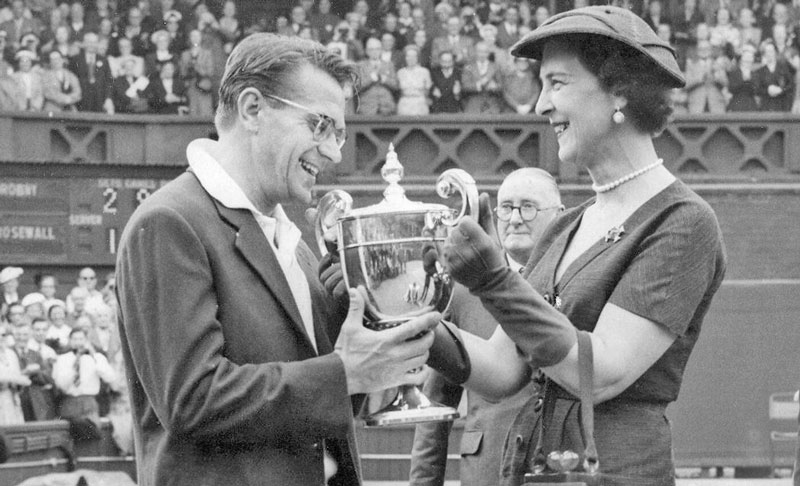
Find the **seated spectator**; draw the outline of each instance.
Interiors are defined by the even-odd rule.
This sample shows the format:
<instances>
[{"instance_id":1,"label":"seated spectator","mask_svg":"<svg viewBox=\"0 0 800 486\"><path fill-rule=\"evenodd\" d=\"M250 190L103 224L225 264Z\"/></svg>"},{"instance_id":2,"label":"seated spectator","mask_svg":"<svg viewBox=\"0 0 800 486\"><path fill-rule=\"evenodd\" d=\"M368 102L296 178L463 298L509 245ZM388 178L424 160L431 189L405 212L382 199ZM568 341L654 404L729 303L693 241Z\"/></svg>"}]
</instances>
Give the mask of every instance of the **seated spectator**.
<instances>
[{"instance_id":1,"label":"seated spectator","mask_svg":"<svg viewBox=\"0 0 800 486\"><path fill-rule=\"evenodd\" d=\"M86 439L99 438L97 427L99 419L99 410L96 398L100 390L101 381L110 384L115 383L117 378L116 373L109 364L105 356L100 353L94 352L89 344L84 329L76 328L71 331L69 340L70 351L58 356L53 368L53 378L56 386L62 395L58 410L58 416L63 419L69 420L75 424L73 430L75 439Z\"/></svg>"},{"instance_id":2,"label":"seated spectator","mask_svg":"<svg viewBox=\"0 0 800 486\"><path fill-rule=\"evenodd\" d=\"M43 53L46 51L52 50L51 47L54 43L55 32L60 27L64 27L66 30L66 21L60 9L56 8L52 8L49 12L47 25L42 29L41 34L42 49ZM67 32L67 39L68 37L68 29ZM68 55L63 56L68 58Z\"/></svg>"},{"instance_id":3,"label":"seated spectator","mask_svg":"<svg viewBox=\"0 0 800 486\"><path fill-rule=\"evenodd\" d=\"M762 34L761 29L755 26L755 17L752 10L748 7L744 7L739 12L738 20L739 44L738 42L739 47L749 44L756 46L760 45Z\"/></svg>"},{"instance_id":4,"label":"seated spectator","mask_svg":"<svg viewBox=\"0 0 800 486\"><path fill-rule=\"evenodd\" d=\"M73 0L69 6L69 19L68 26L70 33L70 41L78 41L84 38L85 34L93 31L87 28L85 21L85 10L81 1L79 0Z\"/></svg>"},{"instance_id":5,"label":"seated spectator","mask_svg":"<svg viewBox=\"0 0 800 486\"><path fill-rule=\"evenodd\" d=\"M54 50L49 53L49 69L44 70L42 78L44 102L43 111L48 112L77 111L77 104L81 99L82 95L79 81L76 75L65 68L66 61L59 50Z\"/></svg>"},{"instance_id":6,"label":"seated spectator","mask_svg":"<svg viewBox=\"0 0 800 486\"><path fill-rule=\"evenodd\" d=\"M189 114L197 116L214 117L213 97L215 68L214 64L213 53L202 45L202 33L196 29L189 32L189 48L184 51L181 56L180 68L181 76L185 83Z\"/></svg>"},{"instance_id":7,"label":"seated spectator","mask_svg":"<svg viewBox=\"0 0 800 486\"><path fill-rule=\"evenodd\" d=\"M538 76L538 69L534 71L532 62L525 58L516 58L513 65L513 70L505 75L502 82L502 92L503 98L506 104L506 111L517 114L526 115L532 112L541 91L541 86Z\"/></svg>"},{"instance_id":8,"label":"seated spectator","mask_svg":"<svg viewBox=\"0 0 800 486\"><path fill-rule=\"evenodd\" d=\"M44 305L46 314L49 310L50 306L56 303L64 303L57 298L58 284L57 278L51 274L40 274L36 276L35 281L40 293L45 297Z\"/></svg>"},{"instance_id":9,"label":"seated spectator","mask_svg":"<svg viewBox=\"0 0 800 486\"><path fill-rule=\"evenodd\" d=\"M122 71L119 76L114 79L112 87L112 98L115 108L115 112L122 113L146 113L149 109L147 101L143 96L143 92L149 83L148 78L138 74L139 70L134 56L124 58L121 67Z\"/></svg>"},{"instance_id":10,"label":"seated spectator","mask_svg":"<svg viewBox=\"0 0 800 486\"><path fill-rule=\"evenodd\" d=\"M5 320L8 325L12 328L17 326L27 321L27 317L25 313L25 309L23 305L19 302L15 302L8 305L5 315Z\"/></svg>"},{"instance_id":11,"label":"seated spectator","mask_svg":"<svg viewBox=\"0 0 800 486\"><path fill-rule=\"evenodd\" d=\"M671 45L674 44L674 41L671 28L671 24L663 23L657 26L656 32L659 38L663 40Z\"/></svg>"},{"instance_id":12,"label":"seated spectator","mask_svg":"<svg viewBox=\"0 0 800 486\"><path fill-rule=\"evenodd\" d=\"M67 311L66 319L69 326L73 327L78 319L86 314L87 303L89 300L91 295L88 289L80 286L77 286L72 288L67 297L67 309L73 309Z\"/></svg>"},{"instance_id":13,"label":"seated spectator","mask_svg":"<svg viewBox=\"0 0 800 486\"><path fill-rule=\"evenodd\" d=\"M45 314L44 306L45 296L38 292L33 292L25 295L20 302L25 309L25 315L29 323L35 318L43 318Z\"/></svg>"},{"instance_id":14,"label":"seated spectator","mask_svg":"<svg viewBox=\"0 0 800 486\"><path fill-rule=\"evenodd\" d=\"M412 24L407 33L407 37L413 41L414 36L417 31L425 31L429 40L435 38L432 34L432 32L428 32L427 27L427 18L424 9L419 6L412 7Z\"/></svg>"},{"instance_id":15,"label":"seated spectator","mask_svg":"<svg viewBox=\"0 0 800 486\"><path fill-rule=\"evenodd\" d=\"M501 74L495 64L489 60L490 49L488 45L483 41L476 44L475 49L475 61L465 66L462 75L463 104L465 113L486 114L497 114L501 112L503 104L500 96L501 90Z\"/></svg>"},{"instance_id":16,"label":"seated spectator","mask_svg":"<svg viewBox=\"0 0 800 486\"><path fill-rule=\"evenodd\" d=\"M537 7L534 13L533 22L532 28L536 28L544 23L550 16L550 12L546 6L542 5Z\"/></svg>"},{"instance_id":17,"label":"seated spectator","mask_svg":"<svg viewBox=\"0 0 800 486\"><path fill-rule=\"evenodd\" d=\"M475 11L475 7L469 4L464 4L461 8L460 16L462 21L461 35L467 36L472 39L473 43L479 41L481 38L480 30L482 25ZM522 32L518 30L518 34L521 36Z\"/></svg>"},{"instance_id":18,"label":"seated spectator","mask_svg":"<svg viewBox=\"0 0 800 486\"><path fill-rule=\"evenodd\" d=\"M428 42L427 31L423 30L418 30L414 32L411 44L415 45L418 49L419 64L424 67L430 69L432 66L431 57L432 47L430 42Z\"/></svg>"},{"instance_id":19,"label":"seated spectator","mask_svg":"<svg viewBox=\"0 0 800 486\"><path fill-rule=\"evenodd\" d=\"M151 35L151 42L154 47L153 52L148 53L145 57L145 70L146 76L151 77L156 73L160 72L162 65L168 62L177 63L177 57L170 49L170 37L166 30L158 30Z\"/></svg>"},{"instance_id":20,"label":"seated spectator","mask_svg":"<svg viewBox=\"0 0 800 486\"><path fill-rule=\"evenodd\" d=\"M755 52L755 46L747 44L741 48L741 52L737 64L730 69L727 73L728 83L728 89L731 95L731 98L728 103L728 111L732 112L755 111L759 110L758 102L756 96L756 88L754 76Z\"/></svg>"},{"instance_id":21,"label":"seated spectator","mask_svg":"<svg viewBox=\"0 0 800 486\"><path fill-rule=\"evenodd\" d=\"M65 25L58 26L54 32L52 40L43 46L43 52L48 52L57 51L61 54L63 58L67 59L77 54L77 44L70 41L69 34L69 28Z\"/></svg>"},{"instance_id":22,"label":"seated spectator","mask_svg":"<svg viewBox=\"0 0 800 486\"><path fill-rule=\"evenodd\" d=\"M163 15L163 21L164 29L168 35L168 50L178 57L187 47L187 41L184 27L182 23L183 17L179 11L175 10L168 10Z\"/></svg>"},{"instance_id":23,"label":"seated spectator","mask_svg":"<svg viewBox=\"0 0 800 486\"><path fill-rule=\"evenodd\" d=\"M47 336L51 326L49 320L45 318L37 318L32 320L31 327L31 337L28 343L28 349L39 354L46 364L51 367L57 356L56 350L47 344Z\"/></svg>"},{"instance_id":24,"label":"seated spectator","mask_svg":"<svg viewBox=\"0 0 800 486\"><path fill-rule=\"evenodd\" d=\"M431 73L432 88L431 89L431 113L457 113L461 112L461 70L456 66L453 54L449 51L442 51L439 56L438 67L432 68Z\"/></svg>"},{"instance_id":25,"label":"seated spectator","mask_svg":"<svg viewBox=\"0 0 800 486\"><path fill-rule=\"evenodd\" d=\"M41 26L38 19L32 17L28 11L24 0L13 0L10 2L12 18L0 23L0 31L5 31L7 35L7 41L15 52L23 47L21 43L22 37L28 33L37 33L41 31Z\"/></svg>"},{"instance_id":26,"label":"seated spectator","mask_svg":"<svg viewBox=\"0 0 800 486\"><path fill-rule=\"evenodd\" d=\"M706 112L713 113L724 113L726 109L726 101L722 91L727 85L727 77L724 65L716 58L712 57L712 48L710 42L706 40L699 40L697 47L697 57L687 60L686 71L686 88L688 95L688 109L690 114L697 114Z\"/></svg>"},{"instance_id":27,"label":"seated spectator","mask_svg":"<svg viewBox=\"0 0 800 486\"><path fill-rule=\"evenodd\" d=\"M108 58L109 65L113 78L117 78L123 74L122 64L128 60L132 60L134 64L133 75L137 78L143 76L145 72L145 67L144 58L133 54L133 47L130 39L122 37L117 42L117 48L118 56L114 57L114 56Z\"/></svg>"},{"instance_id":28,"label":"seated spectator","mask_svg":"<svg viewBox=\"0 0 800 486\"><path fill-rule=\"evenodd\" d=\"M760 47L762 66L753 73L757 96L760 98L760 111L790 112L793 102L794 88L794 74L790 65L782 58L778 56L775 45L771 39L764 40Z\"/></svg>"},{"instance_id":29,"label":"seated spectator","mask_svg":"<svg viewBox=\"0 0 800 486\"><path fill-rule=\"evenodd\" d=\"M17 355L9 343L14 341L10 331L6 331L7 336L0 337L0 426L22 424L25 420L19 394L20 389L31 385L31 380L22 373Z\"/></svg>"},{"instance_id":30,"label":"seated spectator","mask_svg":"<svg viewBox=\"0 0 800 486\"><path fill-rule=\"evenodd\" d=\"M331 12L331 0L318 0L316 13L313 10L309 18L309 22L311 26L317 33L319 38L319 42L325 45L332 39L335 29L342 19L335 13Z\"/></svg>"},{"instance_id":31,"label":"seated spectator","mask_svg":"<svg viewBox=\"0 0 800 486\"><path fill-rule=\"evenodd\" d=\"M91 309L88 315L92 323L92 326L88 334L88 339L92 347L97 353L101 353L106 357L110 364L118 358L121 349L118 329L116 325L116 317L111 307L104 305ZM109 384L102 384L97 397L100 416L106 416L109 411L113 393ZM112 366L116 372L116 367Z\"/></svg>"},{"instance_id":32,"label":"seated spectator","mask_svg":"<svg viewBox=\"0 0 800 486\"><path fill-rule=\"evenodd\" d=\"M452 5L445 1L437 4L434 8L433 17L426 28L433 39L453 34L453 30L449 24L451 17L460 18L456 14ZM459 18L459 23L457 33L460 33L461 27ZM438 54L433 57L438 59Z\"/></svg>"},{"instance_id":33,"label":"seated spectator","mask_svg":"<svg viewBox=\"0 0 800 486\"><path fill-rule=\"evenodd\" d=\"M186 114L188 110L185 84L178 74L174 63L169 61L162 64L159 72L155 73L149 77L149 83L142 96L147 99L150 108L150 112L156 114Z\"/></svg>"},{"instance_id":34,"label":"seated spectator","mask_svg":"<svg viewBox=\"0 0 800 486\"><path fill-rule=\"evenodd\" d=\"M72 329L67 321L67 312L65 306L58 304L53 304L48 311L48 318L50 325L48 328L45 341L52 348L58 353L64 352L68 349L69 339L69 335Z\"/></svg>"},{"instance_id":35,"label":"seated spectator","mask_svg":"<svg viewBox=\"0 0 800 486\"><path fill-rule=\"evenodd\" d=\"M673 19L672 28L678 63L683 70L690 53L690 49L695 45L696 41L695 32L699 24L704 22L704 18L703 13L697 8L697 0L684 0L682 9L680 15Z\"/></svg>"},{"instance_id":36,"label":"seated spectator","mask_svg":"<svg viewBox=\"0 0 800 486\"><path fill-rule=\"evenodd\" d=\"M419 65L418 60L419 49L414 45L409 45L404 49L405 55L405 67L401 68L397 73L400 95L397 105L397 115L425 115L429 113L429 101L428 94L432 86L430 74L429 70Z\"/></svg>"},{"instance_id":37,"label":"seated spectator","mask_svg":"<svg viewBox=\"0 0 800 486\"><path fill-rule=\"evenodd\" d=\"M144 28L142 24L143 20L143 15L141 10L138 6L134 6L129 9L124 22L120 30L120 39L125 38L131 42L133 54L143 58L147 52L149 44L150 31Z\"/></svg>"},{"instance_id":38,"label":"seated spectator","mask_svg":"<svg viewBox=\"0 0 800 486\"><path fill-rule=\"evenodd\" d=\"M367 40L366 47L367 59L358 62L360 84L358 113L365 115L392 115L396 113L395 93L398 89L397 75L393 63L381 60L382 44L377 38L372 37Z\"/></svg>"},{"instance_id":39,"label":"seated spectator","mask_svg":"<svg viewBox=\"0 0 800 486\"><path fill-rule=\"evenodd\" d=\"M491 24L486 24L481 27L480 32L482 41L486 44L489 49L489 59L494 62L497 67L504 73L513 70L513 61L508 49L504 49L498 46L496 41L497 27Z\"/></svg>"},{"instance_id":40,"label":"seated spectator","mask_svg":"<svg viewBox=\"0 0 800 486\"><path fill-rule=\"evenodd\" d=\"M9 46L7 41L8 35L6 31L0 30L0 75L9 75L14 70L11 66L13 59L13 50Z\"/></svg>"},{"instance_id":41,"label":"seated spectator","mask_svg":"<svg viewBox=\"0 0 800 486\"><path fill-rule=\"evenodd\" d=\"M111 98L111 91L113 80L108 62L105 56L99 55L99 40L97 34L88 31L83 38L83 46L80 53L70 59L69 68L79 79L82 95L81 99L78 103L78 110L82 112L103 112L113 114L114 107Z\"/></svg>"},{"instance_id":42,"label":"seated spectator","mask_svg":"<svg viewBox=\"0 0 800 486\"><path fill-rule=\"evenodd\" d=\"M790 35L791 31L788 30L785 24L776 23L771 27L770 35L766 38L772 41L776 49L778 57L785 59L789 59L785 54L791 47L795 40Z\"/></svg>"},{"instance_id":43,"label":"seated spectator","mask_svg":"<svg viewBox=\"0 0 800 486\"><path fill-rule=\"evenodd\" d=\"M116 21L116 1L113 6L109 0L95 0L90 6L85 15L85 21L88 27L88 30L99 32L103 30L102 23L107 22L112 23Z\"/></svg>"},{"instance_id":44,"label":"seated spectator","mask_svg":"<svg viewBox=\"0 0 800 486\"><path fill-rule=\"evenodd\" d=\"M9 266L4 268L0 272L0 287L2 290L2 300L0 304L7 305L19 302L21 298L18 292L19 284L19 278L24 274L24 270L20 267Z\"/></svg>"},{"instance_id":45,"label":"seated spectator","mask_svg":"<svg viewBox=\"0 0 800 486\"><path fill-rule=\"evenodd\" d=\"M38 112L42 110L44 103L43 87L42 80L41 71L36 64L38 61L38 57L34 52L24 49L17 51L15 57L17 64L17 69L12 76L16 81L23 98L20 102L21 109L25 111L33 111Z\"/></svg>"},{"instance_id":46,"label":"seated spectator","mask_svg":"<svg viewBox=\"0 0 800 486\"><path fill-rule=\"evenodd\" d=\"M53 383L50 366L39 352L32 350L29 346L32 339L31 326L27 321L13 327L14 347L22 374L28 377L30 381L30 385L19 390L19 398L25 421L48 420L55 418L55 411L52 390Z\"/></svg>"},{"instance_id":47,"label":"seated spectator","mask_svg":"<svg viewBox=\"0 0 800 486\"><path fill-rule=\"evenodd\" d=\"M460 31L462 26L461 19L456 16L452 16L447 20L446 27L446 34L433 39L432 46L431 57L434 64L438 61L439 55L442 51L447 50L453 53L457 66L461 67L471 62L474 57L474 48L472 38L465 36L461 36Z\"/></svg>"},{"instance_id":48,"label":"seated spectator","mask_svg":"<svg viewBox=\"0 0 800 486\"><path fill-rule=\"evenodd\" d=\"M664 14L662 2L659 0L651 0L647 5L647 12L643 17L646 23L652 28L654 32L657 32L658 26L662 24L670 24L671 22L669 18Z\"/></svg>"},{"instance_id":49,"label":"seated spectator","mask_svg":"<svg viewBox=\"0 0 800 486\"><path fill-rule=\"evenodd\" d=\"M499 23L497 26L496 44L500 49L507 50L517 42L520 38L519 26L520 27L519 11L516 6L510 5L505 10L503 14L504 18L503 22ZM658 3L658 0L652 0L650 4Z\"/></svg>"},{"instance_id":50,"label":"seated spectator","mask_svg":"<svg viewBox=\"0 0 800 486\"><path fill-rule=\"evenodd\" d=\"M85 304L87 307L91 307L94 303L103 303L103 298L101 293L97 288L97 279L96 272L90 267L84 267L79 270L79 273L76 282L77 286L87 289L88 295ZM66 301L68 313L73 310L72 296L68 295Z\"/></svg>"},{"instance_id":51,"label":"seated spectator","mask_svg":"<svg viewBox=\"0 0 800 486\"><path fill-rule=\"evenodd\" d=\"M418 30L414 28L414 20L412 16L412 5L407 1L401 1L396 4L398 31L406 37L406 44L410 43L413 38L413 32ZM320 0L320 7L324 1L329 3L329 0Z\"/></svg>"},{"instance_id":52,"label":"seated spectator","mask_svg":"<svg viewBox=\"0 0 800 486\"><path fill-rule=\"evenodd\" d=\"M227 0L223 7L223 14L219 20L220 29L219 31L224 43L224 51L226 55L230 54L233 48L239 41L242 37L242 29L237 16L237 12L236 3L232 0ZM310 22L311 27L316 30L319 29ZM330 5L328 1L328 6Z\"/></svg>"},{"instance_id":53,"label":"seated spectator","mask_svg":"<svg viewBox=\"0 0 800 486\"><path fill-rule=\"evenodd\" d=\"M724 53L728 56L732 56L734 53L738 53L740 49L741 34L738 28L732 24L730 12L727 8L721 8L717 11L716 18L716 24L710 30L710 42L713 48Z\"/></svg>"},{"instance_id":54,"label":"seated spectator","mask_svg":"<svg viewBox=\"0 0 800 486\"><path fill-rule=\"evenodd\" d=\"M299 35L301 30L305 28L312 28L307 17L305 9L299 5L295 5L291 11L288 28L284 35L297 36ZM312 32L312 36L315 41L318 37L317 32Z\"/></svg>"},{"instance_id":55,"label":"seated spectator","mask_svg":"<svg viewBox=\"0 0 800 486\"><path fill-rule=\"evenodd\" d=\"M380 60L384 62L391 63L396 71L405 65L405 58L404 53L396 48L395 41L395 37L390 33L383 33L380 40L381 46L381 50L379 56Z\"/></svg>"},{"instance_id":56,"label":"seated spectator","mask_svg":"<svg viewBox=\"0 0 800 486\"><path fill-rule=\"evenodd\" d=\"M26 50L36 54L36 58L39 59L40 47L40 37L36 33L30 32L23 35L20 41L20 46L19 50Z\"/></svg>"},{"instance_id":57,"label":"seated spectator","mask_svg":"<svg viewBox=\"0 0 800 486\"><path fill-rule=\"evenodd\" d=\"M383 18L383 25L380 31L381 35L390 34L394 37L395 40L394 45L397 50L402 50L407 43L406 37L400 33L396 15L392 12L388 12Z\"/></svg>"}]
</instances>

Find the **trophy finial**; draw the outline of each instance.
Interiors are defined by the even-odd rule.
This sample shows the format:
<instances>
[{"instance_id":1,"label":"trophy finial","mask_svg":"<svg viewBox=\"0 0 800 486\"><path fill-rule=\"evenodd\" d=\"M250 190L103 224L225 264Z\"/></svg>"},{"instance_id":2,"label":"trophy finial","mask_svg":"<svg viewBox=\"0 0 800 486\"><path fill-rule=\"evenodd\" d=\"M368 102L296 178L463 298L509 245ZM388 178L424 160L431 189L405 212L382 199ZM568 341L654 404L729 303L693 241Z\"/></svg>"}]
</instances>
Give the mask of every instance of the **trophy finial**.
<instances>
[{"instance_id":1,"label":"trophy finial","mask_svg":"<svg viewBox=\"0 0 800 486\"><path fill-rule=\"evenodd\" d=\"M405 198L404 193L404 189L399 185L399 181L404 177L404 169L398 158L397 153L395 152L393 143L390 143L387 154L386 161L381 170L382 178L390 185L383 191L384 199L388 202L398 202Z\"/></svg>"}]
</instances>

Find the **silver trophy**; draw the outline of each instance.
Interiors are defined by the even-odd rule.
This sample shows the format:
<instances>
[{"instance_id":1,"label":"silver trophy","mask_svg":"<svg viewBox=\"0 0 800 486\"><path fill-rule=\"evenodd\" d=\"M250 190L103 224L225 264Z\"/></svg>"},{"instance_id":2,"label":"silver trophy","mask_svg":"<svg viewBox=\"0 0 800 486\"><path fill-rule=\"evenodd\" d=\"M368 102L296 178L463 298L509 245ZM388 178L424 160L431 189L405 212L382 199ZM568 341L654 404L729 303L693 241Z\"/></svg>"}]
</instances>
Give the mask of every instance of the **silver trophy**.
<instances>
[{"instance_id":1,"label":"silver trophy","mask_svg":"<svg viewBox=\"0 0 800 486\"><path fill-rule=\"evenodd\" d=\"M345 282L349 288L364 287L367 293L364 318L366 327L378 331L393 327L412 318L432 311L445 312L451 302L453 281L444 271L439 261L442 246L451 228L467 215L478 219L478 192L474 179L462 169L450 169L439 175L435 190L443 198L448 198L458 192L462 198L460 211L441 204L426 203L408 200L399 182L403 177L403 169L391 143L381 174L388 185L383 193L384 198L379 204L357 209L352 208L353 201L349 194L340 190L330 191L321 198L317 208L315 230L320 252L324 255L328 252L326 242L336 240ZM459 417L456 409L430 401L417 386L405 385L400 388L394 400L387 406L375 411L369 401L362 410L361 417L367 426L381 426L433 421L449 421Z\"/></svg>"}]
</instances>

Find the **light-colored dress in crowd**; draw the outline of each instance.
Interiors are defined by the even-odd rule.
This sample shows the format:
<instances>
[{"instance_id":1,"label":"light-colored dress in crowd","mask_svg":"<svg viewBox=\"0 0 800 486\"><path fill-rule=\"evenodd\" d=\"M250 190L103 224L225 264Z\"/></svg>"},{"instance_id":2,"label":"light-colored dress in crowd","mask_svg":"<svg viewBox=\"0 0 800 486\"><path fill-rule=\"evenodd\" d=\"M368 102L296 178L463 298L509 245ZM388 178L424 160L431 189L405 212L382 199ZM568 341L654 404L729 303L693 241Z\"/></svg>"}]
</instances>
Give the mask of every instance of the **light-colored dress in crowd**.
<instances>
[{"instance_id":1,"label":"light-colored dress in crowd","mask_svg":"<svg viewBox=\"0 0 800 486\"><path fill-rule=\"evenodd\" d=\"M397 104L397 115L425 115L429 114L429 101L427 96L429 91L432 86L432 82L429 70L421 66L401 68L397 73L398 82L401 94Z\"/></svg>"}]
</instances>

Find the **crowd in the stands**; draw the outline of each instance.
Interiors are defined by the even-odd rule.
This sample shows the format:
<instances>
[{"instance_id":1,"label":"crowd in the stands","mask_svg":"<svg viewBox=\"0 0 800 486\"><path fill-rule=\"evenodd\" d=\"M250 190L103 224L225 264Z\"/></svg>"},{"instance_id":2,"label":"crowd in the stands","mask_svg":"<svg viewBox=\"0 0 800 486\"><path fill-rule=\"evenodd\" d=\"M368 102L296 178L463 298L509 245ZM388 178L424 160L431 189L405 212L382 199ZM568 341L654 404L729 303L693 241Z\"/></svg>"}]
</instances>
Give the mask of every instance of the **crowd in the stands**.
<instances>
[{"instance_id":1,"label":"crowd in the stands","mask_svg":"<svg viewBox=\"0 0 800 486\"><path fill-rule=\"evenodd\" d=\"M540 89L536 63L510 57L509 47L552 14L588 4L587 0L302 0L277 11L245 11L233 0L0 0L0 111L184 114L211 117L215 109L218 84L227 54L240 39L257 31L315 39L359 64L362 80L348 110L352 113L375 115L422 115L430 113L532 113ZM687 80L687 88L673 92L676 113L743 111L800 112L800 97L796 96L800 71L800 7L771 0L609 0L637 12L661 37L674 45Z\"/></svg>"}]
</instances>

